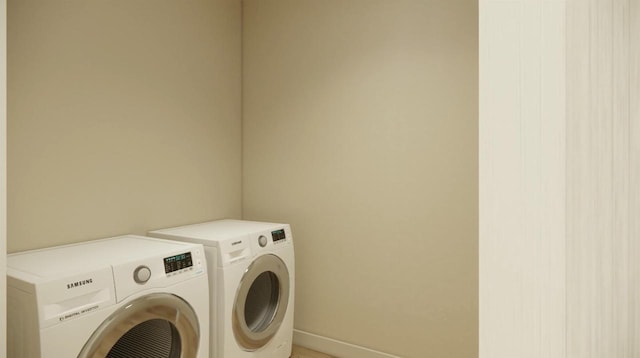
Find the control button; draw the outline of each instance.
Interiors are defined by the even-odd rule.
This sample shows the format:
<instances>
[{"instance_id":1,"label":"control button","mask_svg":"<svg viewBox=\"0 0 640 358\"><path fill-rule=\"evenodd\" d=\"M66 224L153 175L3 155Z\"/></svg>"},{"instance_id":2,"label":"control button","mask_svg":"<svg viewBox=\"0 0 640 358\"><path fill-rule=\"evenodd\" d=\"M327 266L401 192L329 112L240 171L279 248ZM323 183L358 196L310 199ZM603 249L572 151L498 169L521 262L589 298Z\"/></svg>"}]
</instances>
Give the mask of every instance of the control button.
<instances>
[{"instance_id":1,"label":"control button","mask_svg":"<svg viewBox=\"0 0 640 358\"><path fill-rule=\"evenodd\" d=\"M260 247L265 247L267 244L267 237L263 235L261 235L258 239Z\"/></svg>"},{"instance_id":2,"label":"control button","mask_svg":"<svg viewBox=\"0 0 640 358\"><path fill-rule=\"evenodd\" d=\"M147 282L150 279L151 275L151 270L146 266L140 266L135 269L133 276L134 276L134 281L139 284L143 284Z\"/></svg>"}]
</instances>

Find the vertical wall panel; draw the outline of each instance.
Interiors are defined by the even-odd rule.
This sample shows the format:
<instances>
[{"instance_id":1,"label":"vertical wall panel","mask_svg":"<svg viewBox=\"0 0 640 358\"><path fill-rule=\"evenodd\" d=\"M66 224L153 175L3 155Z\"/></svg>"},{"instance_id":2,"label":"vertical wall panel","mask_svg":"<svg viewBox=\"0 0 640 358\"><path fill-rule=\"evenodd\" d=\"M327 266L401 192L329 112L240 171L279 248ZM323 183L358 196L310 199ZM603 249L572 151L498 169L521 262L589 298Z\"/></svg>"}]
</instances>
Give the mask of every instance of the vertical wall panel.
<instances>
[{"instance_id":1,"label":"vertical wall panel","mask_svg":"<svg viewBox=\"0 0 640 358\"><path fill-rule=\"evenodd\" d=\"M589 42L584 39L576 40L571 38L580 35L587 36L589 29L589 5L579 1L569 1L567 11L567 40L570 45L567 55L567 63L572 65L567 72L567 84L573 84L567 92L567 130L578 131L583 129L578 126L583 122L576 120L574 124L572 118L586 118L590 112L588 106L574 105L576 98L587 98L589 94L587 85L589 77ZM588 176L578 172L573 160L567 159L567 184L573 183ZM568 285L567 290L567 305L568 311L574 310L573 305L569 304L569 297L580 298L581 294L576 285ZM577 315L567 312L567 326L578 326L573 317ZM567 352L568 356L579 356L582 352L573 350L573 345L567 345ZM567 224L567 238L578 236L574 232L575 227ZM567 188L567 199L570 203L577 194ZM567 257L576 245L569 239L567 245ZM574 276L573 270L581 270L572 266L567 268L567 276ZM570 149L573 142L568 132L567 144ZM567 155L569 159L572 153L568 148Z\"/></svg>"},{"instance_id":2,"label":"vertical wall panel","mask_svg":"<svg viewBox=\"0 0 640 358\"><path fill-rule=\"evenodd\" d=\"M634 0L629 2L629 57L630 61L629 72L630 87L629 104L630 148L629 163L630 167L629 206L629 249L628 253L630 305L628 315L630 319L628 337L630 337L628 357L640 357L640 258L640 217L640 93L640 1Z\"/></svg>"},{"instance_id":3,"label":"vertical wall panel","mask_svg":"<svg viewBox=\"0 0 640 358\"><path fill-rule=\"evenodd\" d=\"M480 99L480 357L636 358L640 356L640 178L640 3L636 0L572 0L567 3L530 1L481 1ZM550 73L566 60L567 67L553 74L567 79L567 83L554 82ZM565 39L567 52L562 50Z\"/></svg>"},{"instance_id":4,"label":"vertical wall panel","mask_svg":"<svg viewBox=\"0 0 640 358\"><path fill-rule=\"evenodd\" d=\"M575 50L575 55L587 59L586 69L581 68L579 81L568 81L569 107L581 107L586 112L568 118L567 154L568 158L568 225L570 234L568 238L567 274L569 278L567 296L568 350L569 356L582 358L611 356L612 311L611 290L612 265L611 261L612 249L611 235L612 231L612 129L612 87L611 83L612 53L606 45L611 43L611 7L592 1L573 5L586 7L580 29L569 29L570 45L584 42L589 45ZM578 86L587 90L581 93L573 89Z\"/></svg>"},{"instance_id":5,"label":"vertical wall panel","mask_svg":"<svg viewBox=\"0 0 640 358\"><path fill-rule=\"evenodd\" d=\"M565 3L561 1L480 1L480 287L480 358L532 357L559 358L565 356L565 220L565 156L565 61Z\"/></svg>"},{"instance_id":6,"label":"vertical wall panel","mask_svg":"<svg viewBox=\"0 0 640 358\"><path fill-rule=\"evenodd\" d=\"M566 191L565 187L566 107L566 95L565 91L566 73L565 63L566 55L565 41L566 5L565 1L548 1L542 3L542 64L540 134L541 141L538 148L540 157L539 172L540 177L539 210L541 217L537 241L535 271L540 270L536 291L539 300L537 316L539 320L535 356L549 358L565 357L565 292L566 288L565 271L566 260L565 223L565 205Z\"/></svg>"},{"instance_id":7,"label":"vertical wall panel","mask_svg":"<svg viewBox=\"0 0 640 358\"><path fill-rule=\"evenodd\" d=\"M630 179L629 164L630 156L629 75L629 0L614 0L612 4L612 46L612 78L613 82L612 93L612 169L613 230L612 261L613 274L611 284L612 288L611 295L615 301L612 305L612 354L616 357L631 357L627 342L629 325L630 291L629 251L630 245L629 227L631 218L629 208L630 203L629 190Z\"/></svg>"},{"instance_id":8,"label":"vertical wall panel","mask_svg":"<svg viewBox=\"0 0 640 358\"><path fill-rule=\"evenodd\" d=\"M639 157L637 70L638 24L637 1L621 0L602 0L576 1L570 3L568 18L568 67L567 167L567 351L570 358L625 358L638 356L637 313L639 296L637 290L639 274L637 266L639 232L638 227L638 169Z\"/></svg>"}]
</instances>

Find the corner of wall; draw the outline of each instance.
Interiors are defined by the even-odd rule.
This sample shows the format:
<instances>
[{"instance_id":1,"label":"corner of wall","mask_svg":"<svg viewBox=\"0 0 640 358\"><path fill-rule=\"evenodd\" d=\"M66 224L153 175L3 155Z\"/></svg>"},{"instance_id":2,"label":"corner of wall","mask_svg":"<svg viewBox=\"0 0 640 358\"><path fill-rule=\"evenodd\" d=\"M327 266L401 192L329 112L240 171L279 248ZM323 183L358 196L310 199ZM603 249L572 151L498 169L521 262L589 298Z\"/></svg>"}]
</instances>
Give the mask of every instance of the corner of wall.
<instances>
[{"instance_id":1,"label":"corner of wall","mask_svg":"<svg viewBox=\"0 0 640 358\"><path fill-rule=\"evenodd\" d=\"M6 222L7 224L6 215L6 0L0 0L0 347L4 347L0 351L0 358L6 358L6 320Z\"/></svg>"}]
</instances>

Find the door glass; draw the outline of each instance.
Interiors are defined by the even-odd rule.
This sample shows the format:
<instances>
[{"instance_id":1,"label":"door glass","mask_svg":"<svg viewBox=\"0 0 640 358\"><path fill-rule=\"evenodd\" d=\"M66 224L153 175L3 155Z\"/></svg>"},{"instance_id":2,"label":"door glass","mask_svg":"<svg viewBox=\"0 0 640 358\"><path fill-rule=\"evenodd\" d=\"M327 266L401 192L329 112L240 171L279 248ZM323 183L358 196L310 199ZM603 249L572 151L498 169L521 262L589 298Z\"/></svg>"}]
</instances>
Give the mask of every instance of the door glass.
<instances>
[{"instance_id":1,"label":"door glass","mask_svg":"<svg viewBox=\"0 0 640 358\"><path fill-rule=\"evenodd\" d=\"M277 276L272 272L268 271L262 273L253 281L246 298L244 314L247 327L253 332L260 332L266 329L272 322L278 307L280 286Z\"/></svg>"}]
</instances>

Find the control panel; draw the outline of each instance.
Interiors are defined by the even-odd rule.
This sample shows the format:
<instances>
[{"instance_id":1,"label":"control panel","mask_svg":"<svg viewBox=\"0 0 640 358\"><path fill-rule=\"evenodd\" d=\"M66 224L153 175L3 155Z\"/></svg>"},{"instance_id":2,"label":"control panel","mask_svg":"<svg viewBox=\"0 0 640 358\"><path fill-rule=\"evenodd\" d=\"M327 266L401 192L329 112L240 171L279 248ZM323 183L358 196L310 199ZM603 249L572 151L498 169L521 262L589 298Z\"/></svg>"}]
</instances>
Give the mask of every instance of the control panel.
<instances>
[{"instance_id":1,"label":"control panel","mask_svg":"<svg viewBox=\"0 0 640 358\"><path fill-rule=\"evenodd\" d=\"M193 261L191 252L186 252L180 254L167 257L164 258L164 269L166 274L168 274L180 271L187 270L193 266Z\"/></svg>"},{"instance_id":2,"label":"control panel","mask_svg":"<svg viewBox=\"0 0 640 358\"><path fill-rule=\"evenodd\" d=\"M202 246L194 244L193 249L185 249L166 252L164 255L158 254L137 260L114 265L113 268L117 297L118 302L136 292L152 288L165 287L187 280L200 275L206 274L206 265Z\"/></svg>"},{"instance_id":3,"label":"control panel","mask_svg":"<svg viewBox=\"0 0 640 358\"><path fill-rule=\"evenodd\" d=\"M285 231L284 229L278 229L280 230L275 230L271 232L272 240L275 243L277 243L283 240L286 240L286 236Z\"/></svg>"}]
</instances>

